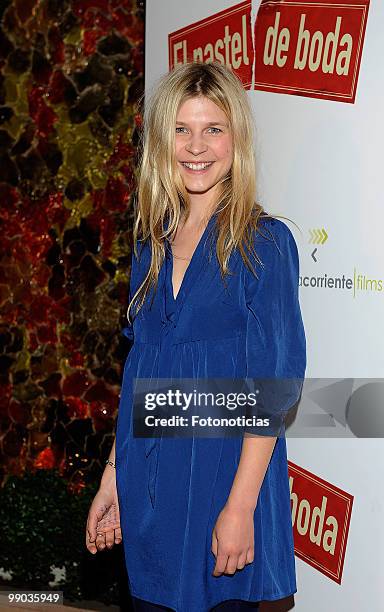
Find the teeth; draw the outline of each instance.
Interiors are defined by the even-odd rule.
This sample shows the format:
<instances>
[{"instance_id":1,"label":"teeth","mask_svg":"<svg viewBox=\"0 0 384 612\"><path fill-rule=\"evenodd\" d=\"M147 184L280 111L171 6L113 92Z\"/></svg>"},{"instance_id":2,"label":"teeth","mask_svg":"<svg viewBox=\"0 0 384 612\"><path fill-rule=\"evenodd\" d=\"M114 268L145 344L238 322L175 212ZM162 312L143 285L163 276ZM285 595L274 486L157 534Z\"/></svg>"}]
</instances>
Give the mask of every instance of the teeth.
<instances>
[{"instance_id":1,"label":"teeth","mask_svg":"<svg viewBox=\"0 0 384 612\"><path fill-rule=\"evenodd\" d=\"M202 163L196 163L198 164L191 163L187 163L183 162L183 165L193 170L202 170L208 167L212 164L212 162Z\"/></svg>"}]
</instances>

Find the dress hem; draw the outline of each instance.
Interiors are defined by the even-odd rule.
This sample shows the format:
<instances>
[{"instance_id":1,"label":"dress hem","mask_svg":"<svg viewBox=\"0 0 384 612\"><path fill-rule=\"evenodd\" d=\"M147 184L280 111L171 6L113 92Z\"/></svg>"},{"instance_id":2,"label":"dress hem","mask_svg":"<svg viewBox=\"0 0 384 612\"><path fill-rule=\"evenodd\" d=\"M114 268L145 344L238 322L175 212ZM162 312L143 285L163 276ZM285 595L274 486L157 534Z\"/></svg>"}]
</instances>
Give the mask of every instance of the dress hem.
<instances>
[{"instance_id":1,"label":"dress hem","mask_svg":"<svg viewBox=\"0 0 384 612\"><path fill-rule=\"evenodd\" d=\"M297 593L297 587L296 589L285 594L277 593L272 593L267 596L265 595L261 598L256 598L249 599L242 597L230 597L225 599L221 599L218 601L210 605L206 612L210 612L211 609L220 604L233 599L242 601L247 602L255 602L259 603L265 601L276 601L293 595ZM151 599L152 600L146 599L146 597L138 593L131 589L130 592L132 596L154 604L170 608L174 612L180 612L173 604L166 603L163 601Z\"/></svg>"}]
</instances>

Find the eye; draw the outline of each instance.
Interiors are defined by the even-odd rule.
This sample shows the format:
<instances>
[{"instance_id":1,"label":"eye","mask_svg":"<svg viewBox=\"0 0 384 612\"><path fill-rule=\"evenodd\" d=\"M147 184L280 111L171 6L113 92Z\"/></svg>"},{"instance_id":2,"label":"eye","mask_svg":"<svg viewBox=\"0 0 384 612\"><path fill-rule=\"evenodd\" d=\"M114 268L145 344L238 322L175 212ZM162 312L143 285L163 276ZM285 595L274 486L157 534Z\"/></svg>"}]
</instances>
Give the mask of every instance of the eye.
<instances>
[{"instance_id":1,"label":"eye","mask_svg":"<svg viewBox=\"0 0 384 612\"><path fill-rule=\"evenodd\" d=\"M222 130L216 127L210 127L209 130L215 130L211 133L217 134L222 132Z\"/></svg>"},{"instance_id":2,"label":"eye","mask_svg":"<svg viewBox=\"0 0 384 612\"><path fill-rule=\"evenodd\" d=\"M186 128L184 127L176 127L176 133L183 133L182 130L186 130Z\"/></svg>"}]
</instances>

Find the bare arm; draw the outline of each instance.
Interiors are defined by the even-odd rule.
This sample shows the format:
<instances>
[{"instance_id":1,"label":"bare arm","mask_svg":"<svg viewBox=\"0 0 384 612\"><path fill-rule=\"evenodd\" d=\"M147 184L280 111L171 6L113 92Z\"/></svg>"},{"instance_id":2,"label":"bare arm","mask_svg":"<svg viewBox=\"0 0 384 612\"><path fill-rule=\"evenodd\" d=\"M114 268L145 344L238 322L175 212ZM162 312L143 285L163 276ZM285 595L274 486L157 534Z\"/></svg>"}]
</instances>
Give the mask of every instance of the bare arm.
<instances>
[{"instance_id":1,"label":"bare arm","mask_svg":"<svg viewBox=\"0 0 384 612\"><path fill-rule=\"evenodd\" d=\"M227 505L240 510L255 510L257 503L259 492L275 446L277 437L257 436L251 434L245 433L242 448L239 465L233 482L230 494L228 498Z\"/></svg>"},{"instance_id":2,"label":"bare arm","mask_svg":"<svg viewBox=\"0 0 384 612\"><path fill-rule=\"evenodd\" d=\"M104 489L108 491L112 488L116 486L116 472L114 467L109 464L106 464L103 474L101 479L99 488ZM108 459L115 465L115 454L116 440L115 438Z\"/></svg>"},{"instance_id":3,"label":"bare arm","mask_svg":"<svg viewBox=\"0 0 384 612\"><path fill-rule=\"evenodd\" d=\"M213 572L213 576L219 576L223 573L232 574L254 560L254 512L256 507L260 489L274 449L277 437L256 436L245 432L239 464L227 501L216 522L212 535L212 551L217 560Z\"/></svg>"},{"instance_id":4,"label":"bare arm","mask_svg":"<svg viewBox=\"0 0 384 612\"><path fill-rule=\"evenodd\" d=\"M90 509L88 515L86 531L86 545L89 551L93 554L104 549L106 547L111 548L114 544L118 544L122 539L120 524L120 518L116 482L116 470L112 465L106 464L100 483L98 491L93 501ZM115 465L115 440L109 455L109 460Z\"/></svg>"}]
</instances>

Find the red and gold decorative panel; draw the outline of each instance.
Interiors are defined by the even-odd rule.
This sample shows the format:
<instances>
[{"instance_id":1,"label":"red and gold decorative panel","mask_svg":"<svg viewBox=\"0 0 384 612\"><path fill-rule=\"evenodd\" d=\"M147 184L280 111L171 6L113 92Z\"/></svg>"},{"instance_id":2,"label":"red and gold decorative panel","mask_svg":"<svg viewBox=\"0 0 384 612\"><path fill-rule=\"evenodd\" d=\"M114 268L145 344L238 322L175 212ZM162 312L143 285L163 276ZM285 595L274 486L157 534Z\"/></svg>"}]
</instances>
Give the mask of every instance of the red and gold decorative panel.
<instances>
[{"instance_id":1,"label":"red and gold decorative panel","mask_svg":"<svg viewBox=\"0 0 384 612\"><path fill-rule=\"evenodd\" d=\"M127 305L133 191L135 187L135 159L140 123L136 102L143 93L143 46L144 28L143 3L136 0L6 0L0 4L0 195L1 208L0 275L0 358L1 380L0 409L0 459L4 476L38 468L57 468L79 488L100 473L101 461L107 457L112 442L121 378L121 367L129 345L121 333Z\"/></svg>"}]
</instances>

